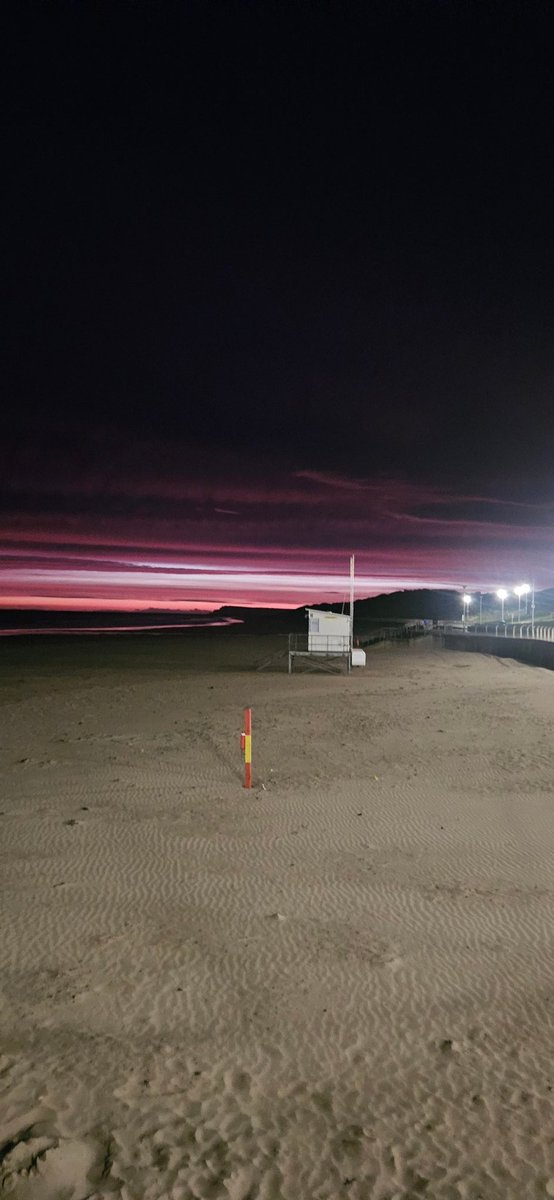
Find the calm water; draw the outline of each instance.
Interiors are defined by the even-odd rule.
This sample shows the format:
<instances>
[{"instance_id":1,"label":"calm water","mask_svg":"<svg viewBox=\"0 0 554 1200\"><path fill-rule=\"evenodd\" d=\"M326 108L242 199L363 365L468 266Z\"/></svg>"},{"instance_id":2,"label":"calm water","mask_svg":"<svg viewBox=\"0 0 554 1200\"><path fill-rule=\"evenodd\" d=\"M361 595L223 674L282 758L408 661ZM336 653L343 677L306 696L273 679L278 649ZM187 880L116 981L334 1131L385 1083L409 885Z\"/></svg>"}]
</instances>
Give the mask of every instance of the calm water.
<instances>
[{"instance_id":1,"label":"calm water","mask_svg":"<svg viewBox=\"0 0 554 1200\"><path fill-rule=\"evenodd\" d=\"M145 620L143 614L134 621L131 614L122 614L121 620L114 619L114 614L106 614L105 620L98 614L86 614L83 620L83 614L25 614L22 620L22 614L12 614L8 612L0 614L0 637L11 637L35 635L47 636L96 635L138 634L146 632L152 634L174 633L182 630L208 628L220 628L243 623L239 619L227 617L219 617L215 614L186 614L186 619L177 622L173 618L164 620L162 616Z\"/></svg>"}]
</instances>

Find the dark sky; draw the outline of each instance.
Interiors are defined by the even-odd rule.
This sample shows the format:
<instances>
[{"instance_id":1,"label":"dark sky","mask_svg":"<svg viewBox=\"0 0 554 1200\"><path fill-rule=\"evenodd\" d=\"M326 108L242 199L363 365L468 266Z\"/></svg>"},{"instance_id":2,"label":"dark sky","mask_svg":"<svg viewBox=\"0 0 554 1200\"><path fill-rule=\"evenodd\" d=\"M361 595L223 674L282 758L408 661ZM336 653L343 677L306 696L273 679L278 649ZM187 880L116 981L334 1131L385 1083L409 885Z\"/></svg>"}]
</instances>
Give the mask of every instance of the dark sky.
<instances>
[{"instance_id":1,"label":"dark sky","mask_svg":"<svg viewBox=\"0 0 554 1200\"><path fill-rule=\"evenodd\" d=\"M419 583L509 587L532 574L543 587L554 583L554 10L551 3L435 0L352 3L209 3L17 3L1 8L8 72L4 166L9 302L0 455L0 544L4 565L4 603L148 605L244 600L292 603L341 592L349 552L357 553L361 593Z\"/></svg>"}]
</instances>

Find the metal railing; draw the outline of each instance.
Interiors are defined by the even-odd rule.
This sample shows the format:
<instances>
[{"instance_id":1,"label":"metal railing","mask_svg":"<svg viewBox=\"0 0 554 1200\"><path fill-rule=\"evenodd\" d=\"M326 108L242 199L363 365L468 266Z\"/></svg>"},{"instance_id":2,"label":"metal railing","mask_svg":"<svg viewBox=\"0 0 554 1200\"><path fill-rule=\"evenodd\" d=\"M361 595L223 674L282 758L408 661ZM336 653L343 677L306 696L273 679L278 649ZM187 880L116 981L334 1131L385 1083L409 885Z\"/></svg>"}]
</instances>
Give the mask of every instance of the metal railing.
<instances>
[{"instance_id":1,"label":"metal railing","mask_svg":"<svg viewBox=\"0 0 554 1200\"><path fill-rule=\"evenodd\" d=\"M359 645L363 648L379 642L392 641L406 641L421 637L428 633L432 632L431 629L427 629L421 624L412 623L411 625L405 624L393 626L383 626L361 635L359 639Z\"/></svg>"},{"instance_id":2,"label":"metal railing","mask_svg":"<svg viewBox=\"0 0 554 1200\"><path fill-rule=\"evenodd\" d=\"M447 634L454 634L465 633L473 637L486 636L521 638L552 642L554 642L554 625L542 625L525 622L520 623L504 622L499 622L495 624L489 624L478 628L468 625L457 624L445 625L443 632Z\"/></svg>"},{"instance_id":3,"label":"metal railing","mask_svg":"<svg viewBox=\"0 0 554 1200\"><path fill-rule=\"evenodd\" d=\"M323 635L310 633L306 631L302 633L289 633L288 650L288 673L292 674L294 662L298 659L302 663L305 670L320 670L332 673L344 665L349 674L351 669L351 640L349 635Z\"/></svg>"},{"instance_id":4,"label":"metal railing","mask_svg":"<svg viewBox=\"0 0 554 1200\"><path fill-rule=\"evenodd\" d=\"M351 647L351 640L349 635L332 635L310 633L306 632L289 634L289 652L299 654L318 654L328 657L349 655Z\"/></svg>"}]
</instances>

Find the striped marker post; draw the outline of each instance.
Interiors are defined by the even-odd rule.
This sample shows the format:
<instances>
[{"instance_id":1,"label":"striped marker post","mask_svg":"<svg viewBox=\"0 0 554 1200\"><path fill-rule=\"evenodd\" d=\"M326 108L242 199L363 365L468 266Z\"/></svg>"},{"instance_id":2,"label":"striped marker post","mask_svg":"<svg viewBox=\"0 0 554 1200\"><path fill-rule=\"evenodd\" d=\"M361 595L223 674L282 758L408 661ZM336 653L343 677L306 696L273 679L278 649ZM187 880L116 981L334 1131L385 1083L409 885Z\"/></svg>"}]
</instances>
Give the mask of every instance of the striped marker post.
<instances>
[{"instance_id":1,"label":"striped marker post","mask_svg":"<svg viewBox=\"0 0 554 1200\"><path fill-rule=\"evenodd\" d=\"M252 785L252 709L249 707L244 709L244 730L241 734L240 743L244 758L244 788L250 789Z\"/></svg>"}]
</instances>

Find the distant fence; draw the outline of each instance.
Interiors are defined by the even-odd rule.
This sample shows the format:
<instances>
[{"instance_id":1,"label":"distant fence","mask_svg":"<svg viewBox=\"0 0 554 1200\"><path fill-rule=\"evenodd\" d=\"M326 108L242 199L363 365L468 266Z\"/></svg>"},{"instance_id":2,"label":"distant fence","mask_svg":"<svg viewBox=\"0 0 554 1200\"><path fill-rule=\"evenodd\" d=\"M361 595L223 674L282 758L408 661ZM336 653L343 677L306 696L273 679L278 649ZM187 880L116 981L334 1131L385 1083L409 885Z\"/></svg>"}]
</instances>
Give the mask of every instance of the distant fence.
<instances>
[{"instance_id":1,"label":"distant fence","mask_svg":"<svg viewBox=\"0 0 554 1200\"><path fill-rule=\"evenodd\" d=\"M431 630L418 623L418 624L387 626L380 627L375 630L360 636L357 640L361 647L366 647L379 642L390 641L404 641L423 636Z\"/></svg>"},{"instance_id":2,"label":"distant fence","mask_svg":"<svg viewBox=\"0 0 554 1200\"><path fill-rule=\"evenodd\" d=\"M508 637L550 641L554 641L554 625L543 625L527 623L509 623L486 624L480 627L467 626L467 632L473 636L482 636L487 635L499 637ZM445 632L453 628L452 626L446 626ZM459 625L455 628L459 632Z\"/></svg>"},{"instance_id":3,"label":"distant fence","mask_svg":"<svg viewBox=\"0 0 554 1200\"><path fill-rule=\"evenodd\" d=\"M500 623L477 626L454 624L445 624L443 631L446 635L454 634L475 637L491 636L506 638L528 639L554 642L554 625L543 625L527 623Z\"/></svg>"},{"instance_id":4,"label":"distant fence","mask_svg":"<svg viewBox=\"0 0 554 1200\"><path fill-rule=\"evenodd\" d=\"M445 648L453 650L474 651L499 657L510 657L531 665L554 669L554 627L536 625L533 631L531 625L515 626L511 624L504 626L500 625L485 627L484 631L446 625L443 632L443 641Z\"/></svg>"}]
</instances>

